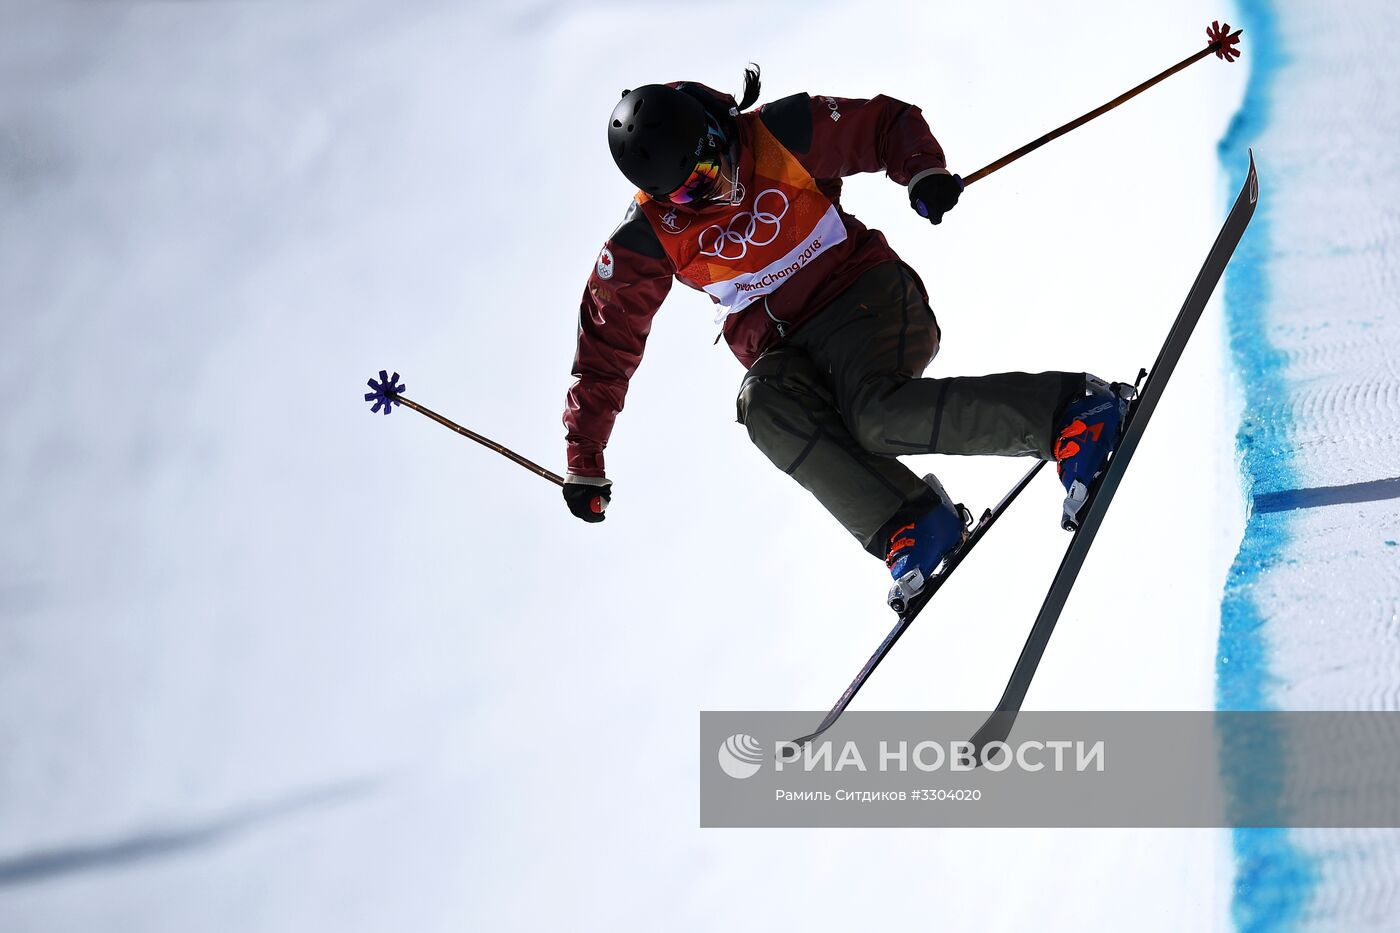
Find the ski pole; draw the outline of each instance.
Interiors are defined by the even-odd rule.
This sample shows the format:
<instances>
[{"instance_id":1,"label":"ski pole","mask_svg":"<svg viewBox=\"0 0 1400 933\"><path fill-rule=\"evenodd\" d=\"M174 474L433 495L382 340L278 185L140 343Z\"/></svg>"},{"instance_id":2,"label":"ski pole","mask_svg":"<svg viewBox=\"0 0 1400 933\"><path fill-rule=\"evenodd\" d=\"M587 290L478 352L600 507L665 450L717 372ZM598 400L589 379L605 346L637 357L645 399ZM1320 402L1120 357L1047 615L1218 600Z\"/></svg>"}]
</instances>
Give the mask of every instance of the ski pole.
<instances>
[{"instance_id":1,"label":"ski pole","mask_svg":"<svg viewBox=\"0 0 1400 933\"><path fill-rule=\"evenodd\" d=\"M1233 62L1241 53L1235 46L1239 44L1242 29L1230 33L1229 23L1222 25L1216 20L1206 31L1210 44L1180 62L1096 109L1046 134L963 178L964 187L1000 169L1049 142L1079 127L1125 102L1212 53L1226 62Z\"/></svg>"},{"instance_id":2,"label":"ski pole","mask_svg":"<svg viewBox=\"0 0 1400 933\"><path fill-rule=\"evenodd\" d=\"M377 382L372 376L366 384L373 390L364 396L365 402L373 402L372 413L383 411L385 415L390 414L394 405L399 404L406 406L461 435L470 439L504 456L530 471L562 487L565 482L563 478L526 458L480 434L470 430L403 396L406 386L399 383L399 375L396 371L390 378L386 370L381 370Z\"/></svg>"}]
</instances>

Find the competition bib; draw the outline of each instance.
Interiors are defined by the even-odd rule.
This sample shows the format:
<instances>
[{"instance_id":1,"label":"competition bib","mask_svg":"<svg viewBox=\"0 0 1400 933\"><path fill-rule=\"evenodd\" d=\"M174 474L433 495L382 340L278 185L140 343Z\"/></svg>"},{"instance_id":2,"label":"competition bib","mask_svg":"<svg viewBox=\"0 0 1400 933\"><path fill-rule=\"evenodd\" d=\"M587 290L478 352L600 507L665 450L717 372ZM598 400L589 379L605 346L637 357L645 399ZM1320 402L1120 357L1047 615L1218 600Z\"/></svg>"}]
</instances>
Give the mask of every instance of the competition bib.
<instances>
[{"instance_id":1,"label":"competition bib","mask_svg":"<svg viewBox=\"0 0 1400 933\"><path fill-rule=\"evenodd\" d=\"M640 192L636 197L683 282L709 293L719 306L716 324L777 289L822 253L846 239L846 228L834 204L818 188L816 182L795 157L776 140L758 118L749 123L754 135L754 172L743 201L724 212L707 212L702 216L680 214L674 207Z\"/></svg>"}]
</instances>

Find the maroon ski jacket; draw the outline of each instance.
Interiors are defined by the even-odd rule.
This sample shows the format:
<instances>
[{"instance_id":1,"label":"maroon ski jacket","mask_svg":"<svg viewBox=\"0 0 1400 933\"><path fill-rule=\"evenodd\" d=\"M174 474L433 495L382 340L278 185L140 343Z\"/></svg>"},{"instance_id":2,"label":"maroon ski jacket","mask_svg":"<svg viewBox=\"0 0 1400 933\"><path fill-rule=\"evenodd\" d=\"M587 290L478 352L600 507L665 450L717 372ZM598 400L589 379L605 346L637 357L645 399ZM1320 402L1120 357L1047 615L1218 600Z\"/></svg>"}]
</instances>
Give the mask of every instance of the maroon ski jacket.
<instances>
[{"instance_id":1,"label":"maroon ski jacket","mask_svg":"<svg viewBox=\"0 0 1400 933\"><path fill-rule=\"evenodd\" d=\"M767 286L766 294L723 319L723 337L746 369L875 265L899 259L880 232L869 229L839 206L842 176L881 170L902 186L922 171L946 167L944 155L918 108L882 95L866 100L796 94L739 116L739 175L748 192L743 208L752 213L765 208L754 203L754 146L774 141L799 162L834 208L845 237L783 277L780 286ZM654 316L676 277L695 288L703 286L689 274L695 267L677 268L678 231L705 229L709 214L733 212L733 207L711 207L698 211L668 206L661 237L640 201L634 201L623 221L604 244L583 294L573 374L577 380L568 392L565 414L568 471L579 476L604 476L604 449L624 400L629 382L639 365ZM732 98L704 87L725 110L735 106Z\"/></svg>"}]
</instances>

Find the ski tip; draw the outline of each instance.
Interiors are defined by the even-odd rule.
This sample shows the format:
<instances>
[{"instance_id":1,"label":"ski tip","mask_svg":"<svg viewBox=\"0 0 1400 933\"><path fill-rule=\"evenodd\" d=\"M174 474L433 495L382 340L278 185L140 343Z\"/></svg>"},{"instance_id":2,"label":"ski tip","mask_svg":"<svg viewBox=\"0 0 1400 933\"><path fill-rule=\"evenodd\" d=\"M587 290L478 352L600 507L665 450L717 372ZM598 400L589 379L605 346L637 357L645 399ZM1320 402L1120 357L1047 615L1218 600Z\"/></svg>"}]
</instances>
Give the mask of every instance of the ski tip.
<instances>
[{"instance_id":1,"label":"ski tip","mask_svg":"<svg viewBox=\"0 0 1400 933\"><path fill-rule=\"evenodd\" d=\"M810 741L819 736L823 730L818 731L799 738L790 740L780 744L775 754L775 759L785 764L794 763L799 757Z\"/></svg>"},{"instance_id":2,"label":"ski tip","mask_svg":"<svg viewBox=\"0 0 1400 933\"><path fill-rule=\"evenodd\" d=\"M1248 149L1249 165L1247 179L1249 194L1249 200L1251 204L1257 203L1258 197L1258 180L1252 147Z\"/></svg>"},{"instance_id":3,"label":"ski tip","mask_svg":"<svg viewBox=\"0 0 1400 933\"><path fill-rule=\"evenodd\" d=\"M994 743L1004 743L1009 736L1017 718L1018 710L997 710L989 715L985 722L968 741L973 747L975 759L980 765L990 760L995 761L1000 749L992 749L989 753L987 747ZM989 760L988 753L992 756Z\"/></svg>"}]
</instances>

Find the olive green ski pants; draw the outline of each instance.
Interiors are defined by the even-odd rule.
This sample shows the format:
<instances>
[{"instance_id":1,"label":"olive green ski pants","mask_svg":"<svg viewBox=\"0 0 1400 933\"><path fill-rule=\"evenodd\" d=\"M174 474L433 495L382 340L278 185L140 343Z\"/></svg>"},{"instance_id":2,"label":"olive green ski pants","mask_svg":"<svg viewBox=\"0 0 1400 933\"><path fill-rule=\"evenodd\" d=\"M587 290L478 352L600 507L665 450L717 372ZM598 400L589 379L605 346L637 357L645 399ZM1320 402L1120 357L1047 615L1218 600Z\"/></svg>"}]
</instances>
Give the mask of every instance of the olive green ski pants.
<instances>
[{"instance_id":1,"label":"olive green ski pants","mask_svg":"<svg viewBox=\"0 0 1400 933\"><path fill-rule=\"evenodd\" d=\"M930 509L937 499L928 485L896 459L899 455L927 453L1051 457L1055 419L1073 394L1083 389L1085 374L1058 372L1031 374L1014 372L972 377L919 378L938 350L939 327L917 280L901 262L877 265L776 347L762 355L745 375L737 401L738 415L758 449L817 498L867 551L884 558L886 538L902 523Z\"/></svg>"}]
</instances>

